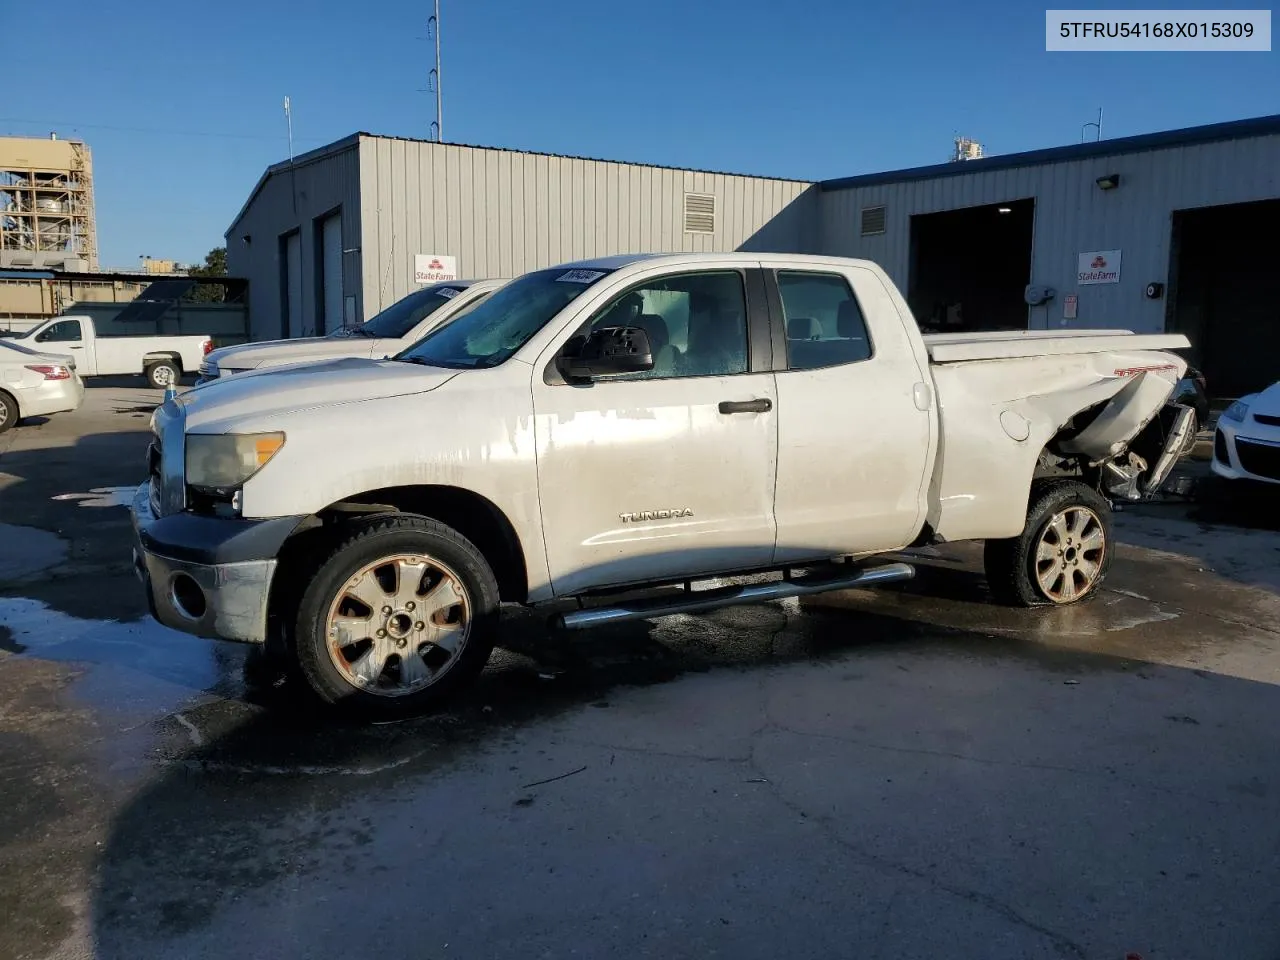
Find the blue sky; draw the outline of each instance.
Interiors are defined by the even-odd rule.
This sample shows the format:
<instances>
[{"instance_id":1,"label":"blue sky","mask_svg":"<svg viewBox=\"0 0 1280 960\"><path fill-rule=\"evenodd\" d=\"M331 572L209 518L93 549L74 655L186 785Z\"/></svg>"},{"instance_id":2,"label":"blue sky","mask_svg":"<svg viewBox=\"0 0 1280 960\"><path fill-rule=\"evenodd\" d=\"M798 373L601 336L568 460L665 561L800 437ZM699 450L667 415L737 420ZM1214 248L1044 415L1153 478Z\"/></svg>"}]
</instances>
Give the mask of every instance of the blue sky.
<instances>
[{"instance_id":1,"label":"blue sky","mask_svg":"<svg viewBox=\"0 0 1280 960\"><path fill-rule=\"evenodd\" d=\"M804 2L649 0L642 5L576 0L442 0L445 132L450 141L730 171L816 179L944 161L957 132L981 140L991 155L1075 142L1102 105L1106 138L1280 112L1280 53L1045 53L1043 6L1024 3ZM48 43L26 43L10 31L0 134L82 137L93 147L102 263L132 269L142 254L196 261L215 246L266 165L288 157L281 98L291 96L298 153L357 131L425 138L434 105L426 89L432 49L426 38L429 0L287 3L281 0L107 4L76 0L58 7L56 22L27 34Z\"/></svg>"}]
</instances>

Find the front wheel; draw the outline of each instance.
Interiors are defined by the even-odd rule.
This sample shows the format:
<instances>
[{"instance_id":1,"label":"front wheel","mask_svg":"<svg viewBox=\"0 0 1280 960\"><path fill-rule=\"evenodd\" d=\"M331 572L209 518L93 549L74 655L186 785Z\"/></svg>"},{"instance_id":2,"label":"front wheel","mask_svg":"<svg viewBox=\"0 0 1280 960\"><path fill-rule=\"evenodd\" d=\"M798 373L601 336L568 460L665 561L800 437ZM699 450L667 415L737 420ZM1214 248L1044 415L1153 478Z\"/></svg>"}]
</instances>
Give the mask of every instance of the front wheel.
<instances>
[{"instance_id":1,"label":"front wheel","mask_svg":"<svg viewBox=\"0 0 1280 960\"><path fill-rule=\"evenodd\" d=\"M180 374L178 367L174 363L167 361L161 361L150 365L146 368L145 373L149 383L153 388L165 389L178 383Z\"/></svg>"},{"instance_id":2,"label":"front wheel","mask_svg":"<svg viewBox=\"0 0 1280 960\"><path fill-rule=\"evenodd\" d=\"M304 591L296 619L295 644L298 661L308 682L323 701L364 713L402 715L434 707L475 678L485 666L495 643L499 610L498 588L492 571L476 547L450 527L420 516L394 514L355 523L349 536L332 551Z\"/></svg>"},{"instance_id":3,"label":"front wheel","mask_svg":"<svg viewBox=\"0 0 1280 960\"><path fill-rule=\"evenodd\" d=\"M1087 484L1072 480L1050 482L1034 487L1023 533L1014 538L986 541L984 559L987 578L993 597L999 602L1024 607L1072 604L1096 595L1109 570L1114 550L1112 516L1108 502Z\"/></svg>"}]
</instances>

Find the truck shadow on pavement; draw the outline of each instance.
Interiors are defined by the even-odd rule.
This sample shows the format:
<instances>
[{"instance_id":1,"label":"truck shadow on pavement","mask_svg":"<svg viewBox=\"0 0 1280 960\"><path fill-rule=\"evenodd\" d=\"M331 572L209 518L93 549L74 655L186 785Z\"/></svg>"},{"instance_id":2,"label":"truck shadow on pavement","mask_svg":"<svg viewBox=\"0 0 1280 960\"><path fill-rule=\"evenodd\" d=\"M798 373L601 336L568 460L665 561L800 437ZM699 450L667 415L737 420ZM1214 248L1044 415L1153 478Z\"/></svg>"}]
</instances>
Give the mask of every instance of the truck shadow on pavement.
<instances>
[{"instance_id":1,"label":"truck shadow on pavement","mask_svg":"<svg viewBox=\"0 0 1280 960\"><path fill-rule=\"evenodd\" d=\"M774 797L763 813L739 800L704 798L719 809L714 832L738 878L725 903L699 897L699 879L636 873L623 895L607 884L596 892L595 917L574 915L575 937L606 937L621 923L631 937L731 915L766 894L774 906L766 936L805 953L817 928L777 901L776 870L800 900L827 882L804 859L837 848L877 880L826 921L853 938L869 916L880 926L891 887L921 888L901 917L909 927L934 921L932 899L959 897L997 932L1011 915L1065 956L1122 954L1134 941L1099 946L1087 924L1100 923L1088 898L1105 893L1126 934L1220 936L1201 919L1173 922L1185 902L1221 904L1214 920L1249 932L1252 944L1280 944L1280 915L1248 894L1280 836L1266 799L1277 786L1274 741L1258 724L1280 711L1280 687L1103 654L1051 648L1011 637L931 625L905 616L844 611L836 607L751 606L599 629L587 641L552 643L554 670L546 670L547 637L540 620L516 617L481 681L440 714L391 724L358 726L322 719L289 686L260 693L271 709L247 711L212 702L156 724L167 762L114 818L97 862L92 905L92 938L104 960L213 953L297 956L359 948L354 938L392 927L386 955L434 955L426 944L472 943L473 955L532 955L476 942L472 917L484 914L496 928L541 929L563 904L585 896L592 876L626 868L614 835L631 836L636 816L659 823L630 841L675 858L688 838L664 839L664 826L696 813L677 809L699 757L734 767L726 784L753 783ZM1056 891L1052 910L998 878L1037 870ZM780 824L800 817L824 825L815 845L796 849ZM661 917L666 883L684 883L681 917ZM942 575L968 600L981 588L968 576ZM1054 868L1087 850L1093 859L1081 872ZM465 865L472 858L486 865L482 886ZM1232 817L1211 816L1227 801L1245 808ZM341 932L349 908L365 933ZM1162 885L1156 871L1177 862L1177 877ZM1142 828L1118 811L1140 804ZM764 875L750 871L758 856L774 864ZM1183 956L1210 956L1177 939ZM429 911L412 890L431 887Z\"/></svg>"}]
</instances>

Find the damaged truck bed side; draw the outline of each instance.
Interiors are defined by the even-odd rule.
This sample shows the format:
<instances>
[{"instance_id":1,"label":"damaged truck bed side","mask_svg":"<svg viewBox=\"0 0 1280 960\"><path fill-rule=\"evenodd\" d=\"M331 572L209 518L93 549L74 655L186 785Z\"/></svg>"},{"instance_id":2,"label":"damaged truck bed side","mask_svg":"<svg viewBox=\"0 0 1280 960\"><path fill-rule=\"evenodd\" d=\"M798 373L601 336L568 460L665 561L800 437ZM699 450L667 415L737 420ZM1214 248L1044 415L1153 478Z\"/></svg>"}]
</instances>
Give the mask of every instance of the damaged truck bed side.
<instances>
[{"instance_id":1,"label":"damaged truck bed side","mask_svg":"<svg viewBox=\"0 0 1280 960\"><path fill-rule=\"evenodd\" d=\"M886 558L909 546L944 540L982 540L992 598L1017 605L1070 604L1097 594L1114 555L1110 503L1157 491L1183 447L1191 411L1168 401L1186 363L1172 351L1189 345L1184 337L1107 330L922 336L904 299L884 271L869 261L782 254L708 253L604 258L527 273L390 360L347 359L247 373L213 382L168 400L154 415L149 477L134 496L135 564L158 620L196 635L257 643L295 663L322 700L383 714L417 710L455 691L482 670L497 637L500 601L543 607L565 628L902 580L913 575L911 565ZM728 586L723 577L773 574Z\"/></svg>"},{"instance_id":2,"label":"damaged truck bed side","mask_svg":"<svg viewBox=\"0 0 1280 960\"><path fill-rule=\"evenodd\" d=\"M1012 536L1022 529L1022 518L1007 505L1026 502L1029 482L1056 477L1078 477L1113 499L1136 500L1155 492L1168 476L1193 421L1186 408L1166 403L1186 364L1177 355L1152 353L1190 346L1184 335L1137 335L1125 330L1083 330L1064 333L1043 332L923 336L939 398L940 426L944 443L962 456L941 455L936 459L930 498L929 527L940 539L957 540Z\"/></svg>"}]
</instances>

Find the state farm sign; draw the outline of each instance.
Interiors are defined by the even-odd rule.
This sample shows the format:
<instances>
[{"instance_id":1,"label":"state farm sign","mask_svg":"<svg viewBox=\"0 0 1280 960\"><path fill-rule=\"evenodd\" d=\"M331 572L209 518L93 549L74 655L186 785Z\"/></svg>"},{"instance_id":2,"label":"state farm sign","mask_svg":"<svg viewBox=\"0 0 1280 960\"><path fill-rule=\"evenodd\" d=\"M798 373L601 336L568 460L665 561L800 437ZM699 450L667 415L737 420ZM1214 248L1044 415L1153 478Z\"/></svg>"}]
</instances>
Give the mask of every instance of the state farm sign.
<instances>
[{"instance_id":1,"label":"state farm sign","mask_svg":"<svg viewBox=\"0 0 1280 960\"><path fill-rule=\"evenodd\" d=\"M1118 283L1120 278L1121 250L1110 250L1079 253L1077 280L1078 285L1113 283Z\"/></svg>"},{"instance_id":2,"label":"state farm sign","mask_svg":"<svg viewBox=\"0 0 1280 960\"><path fill-rule=\"evenodd\" d=\"M457 260L456 256L417 254L414 260L414 283L426 284L459 279L458 275Z\"/></svg>"}]
</instances>

